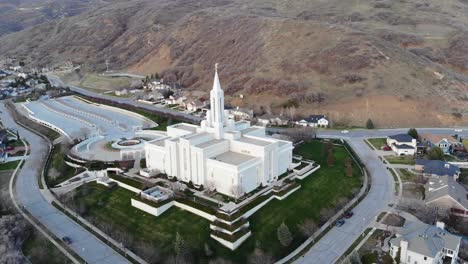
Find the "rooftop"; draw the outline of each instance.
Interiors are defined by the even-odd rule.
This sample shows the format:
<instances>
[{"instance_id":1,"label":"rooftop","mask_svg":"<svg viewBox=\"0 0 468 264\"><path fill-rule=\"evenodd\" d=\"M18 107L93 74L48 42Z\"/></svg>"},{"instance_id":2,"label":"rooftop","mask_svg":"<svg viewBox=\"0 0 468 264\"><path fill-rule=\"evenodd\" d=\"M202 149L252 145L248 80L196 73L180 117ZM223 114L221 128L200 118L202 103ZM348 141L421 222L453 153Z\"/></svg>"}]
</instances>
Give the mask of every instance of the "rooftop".
<instances>
[{"instance_id":1,"label":"rooftop","mask_svg":"<svg viewBox=\"0 0 468 264\"><path fill-rule=\"evenodd\" d=\"M213 139L199 144L195 146L199 148L204 148L209 147L213 145L218 144L222 142L227 141L223 139Z\"/></svg>"},{"instance_id":2,"label":"rooftop","mask_svg":"<svg viewBox=\"0 0 468 264\"><path fill-rule=\"evenodd\" d=\"M430 203L441 198L446 196L451 198L467 210L468 210L467 190L462 186L451 177L445 177L431 176L425 186L426 203Z\"/></svg>"},{"instance_id":3,"label":"rooftop","mask_svg":"<svg viewBox=\"0 0 468 264\"><path fill-rule=\"evenodd\" d=\"M244 135L248 134L255 131L259 130L261 128L255 127L251 127L241 130L241 133Z\"/></svg>"},{"instance_id":4,"label":"rooftop","mask_svg":"<svg viewBox=\"0 0 468 264\"><path fill-rule=\"evenodd\" d=\"M445 175L453 176L456 174L460 173L460 170L458 166L439 160L416 159L415 164L417 165L424 166L423 172L429 174L434 174L440 176L447 176Z\"/></svg>"},{"instance_id":5,"label":"rooftop","mask_svg":"<svg viewBox=\"0 0 468 264\"><path fill-rule=\"evenodd\" d=\"M194 133L196 132L196 128L197 127L193 126L186 124L181 123L183 124L178 124L171 126L174 128L175 128L188 131Z\"/></svg>"},{"instance_id":6,"label":"rooftop","mask_svg":"<svg viewBox=\"0 0 468 264\"><path fill-rule=\"evenodd\" d=\"M401 239L408 241L408 250L421 254L425 256L433 257L444 248L446 248L455 251L460 243L461 238L450 233L438 227L421 223L411 222L407 222L400 230L398 233L399 237L391 239L390 242L395 245L400 246Z\"/></svg>"},{"instance_id":7,"label":"rooftop","mask_svg":"<svg viewBox=\"0 0 468 264\"><path fill-rule=\"evenodd\" d=\"M233 165L238 166L246 162L251 160L256 159L256 157L248 155L230 151L221 154L210 159Z\"/></svg>"},{"instance_id":8,"label":"rooftop","mask_svg":"<svg viewBox=\"0 0 468 264\"><path fill-rule=\"evenodd\" d=\"M265 140L262 140L254 138L244 137L243 135L238 141L242 142L259 146L266 146L271 144L273 143Z\"/></svg>"},{"instance_id":9,"label":"rooftop","mask_svg":"<svg viewBox=\"0 0 468 264\"><path fill-rule=\"evenodd\" d=\"M413 137L409 136L411 135L405 134L399 134L395 135L389 136L390 139L393 139L399 142L411 142L413 141Z\"/></svg>"},{"instance_id":10,"label":"rooftop","mask_svg":"<svg viewBox=\"0 0 468 264\"><path fill-rule=\"evenodd\" d=\"M399 145L394 143L393 145L397 148L400 149L414 149L414 147L406 144L401 144Z\"/></svg>"},{"instance_id":11,"label":"rooftop","mask_svg":"<svg viewBox=\"0 0 468 264\"><path fill-rule=\"evenodd\" d=\"M452 143L458 143L459 141L452 136L450 135L444 135L426 134L422 134L421 137L421 139L425 141L429 141L433 143L434 144L438 143L443 140L445 140Z\"/></svg>"}]
</instances>

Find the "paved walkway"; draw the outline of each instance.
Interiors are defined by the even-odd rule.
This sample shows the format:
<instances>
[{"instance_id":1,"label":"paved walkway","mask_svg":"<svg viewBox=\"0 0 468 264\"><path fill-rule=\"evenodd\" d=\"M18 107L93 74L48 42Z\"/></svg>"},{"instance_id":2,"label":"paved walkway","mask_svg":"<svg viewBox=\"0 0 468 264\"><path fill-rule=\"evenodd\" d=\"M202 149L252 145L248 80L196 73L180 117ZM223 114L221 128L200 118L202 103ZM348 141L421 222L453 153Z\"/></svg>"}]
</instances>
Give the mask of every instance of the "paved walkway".
<instances>
[{"instance_id":1,"label":"paved walkway","mask_svg":"<svg viewBox=\"0 0 468 264\"><path fill-rule=\"evenodd\" d=\"M42 161L48 152L48 143L39 136L28 130L16 124L5 107L3 103L0 104L0 116L3 123L6 127L11 127L18 129L23 138L27 140L31 146L30 158L25 161L23 167L17 176L15 189L17 202L25 207L28 212L59 239L66 235L74 241L69 247L88 263L105 264L113 264L128 263L130 262L86 230L63 213L50 204L52 197L48 196L46 192L40 191L37 180L41 172Z\"/></svg>"}]
</instances>

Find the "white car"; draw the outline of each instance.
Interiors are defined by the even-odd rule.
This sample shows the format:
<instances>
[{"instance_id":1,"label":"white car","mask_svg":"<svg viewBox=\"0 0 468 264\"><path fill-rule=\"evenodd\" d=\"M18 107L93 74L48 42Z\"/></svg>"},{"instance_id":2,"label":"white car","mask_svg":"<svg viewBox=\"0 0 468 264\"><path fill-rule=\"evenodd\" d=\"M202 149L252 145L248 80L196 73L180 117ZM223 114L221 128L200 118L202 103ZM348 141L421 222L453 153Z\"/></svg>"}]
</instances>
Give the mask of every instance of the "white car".
<instances>
[{"instance_id":1,"label":"white car","mask_svg":"<svg viewBox=\"0 0 468 264\"><path fill-rule=\"evenodd\" d=\"M343 130L342 129L341 133L345 134L350 132L347 130Z\"/></svg>"},{"instance_id":2,"label":"white car","mask_svg":"<svg viewBox=\"0 0 468 264\"><path fill-rule=\"evenodd\" d=\"M460 129L456 129L453 131L458 132L462 132L464 130Z\"/></svg>"}]
</instances>

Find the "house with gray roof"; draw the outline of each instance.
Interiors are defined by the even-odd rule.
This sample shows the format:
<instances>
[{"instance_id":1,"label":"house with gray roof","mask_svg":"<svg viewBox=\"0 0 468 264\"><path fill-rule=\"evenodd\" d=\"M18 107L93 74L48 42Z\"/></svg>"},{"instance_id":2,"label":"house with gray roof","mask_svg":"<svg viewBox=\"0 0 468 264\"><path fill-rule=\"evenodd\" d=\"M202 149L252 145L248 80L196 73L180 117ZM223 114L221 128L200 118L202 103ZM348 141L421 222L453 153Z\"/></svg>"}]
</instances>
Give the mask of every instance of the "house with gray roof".
<instances>
[{"instance_id":1,"label":"house with gray roof","mask_svg":"<svg viewBox=\"0 0 468 264\"><path fill-rule=\"evenodd\" d=\"M414 155L416 151L417 147L417 142L414 138L407 134L398 134L396 135L388 136L386 140L388 146L390 146L395 153L395 154L399 156L402 155Z\"/></svg>"},{"instance_id":2,"label":"house with gray roof","mask_svg":"<svg viewBox=\"0 0 468 264\"><path fill-rule=\"evenodd\" d=\"M435 176L431 176L428 181L425 185L425 200L426 204L434 207L440 211L448 211L452 214L463 217L468 217L468 194L467 190L452 177L445 176L443 177Z\"/></svg>"},{"instance_id":3,"label":"house with gray roof","mask_svg":"<svg viewBox=\"0 0 468 264\"><path fill-rule=\"evenodd\" d=\"M460 170L458 166L448 163L444 161L438 160L416 159L415 164L415 170L422 172L424 176L447 176L454 177L456 181L459 178Z\"/></svg>"},{"instance_id":4,"label":"house with gray roof","mask_svg":"<svg viewBox=\"0 0 468 264\"><path fill-rule=\"evenodd\" d=\"M461 241L461 237L452 234L446 231L444 223L440 222L435 226L419 222L408 222L396 233L396 238L392 238L390 241L390 254L393 259L401 258L399 263L414 264L430 264L449 263L453 264L457 263Z\"/></svg>"},{"instance_id":5,"label":"house with gray roof","mask_svg":"<svg viewBox=\"0 0 468 264\"><path fill-rule=\"evenodd\" d=\"M324 115L311 115L308 117L295 122L297 124L295 125L301 126L308 127L306 126L315 127L327 127L329 126L329 122L328 118Z\"/></svg>"}]
</instances>

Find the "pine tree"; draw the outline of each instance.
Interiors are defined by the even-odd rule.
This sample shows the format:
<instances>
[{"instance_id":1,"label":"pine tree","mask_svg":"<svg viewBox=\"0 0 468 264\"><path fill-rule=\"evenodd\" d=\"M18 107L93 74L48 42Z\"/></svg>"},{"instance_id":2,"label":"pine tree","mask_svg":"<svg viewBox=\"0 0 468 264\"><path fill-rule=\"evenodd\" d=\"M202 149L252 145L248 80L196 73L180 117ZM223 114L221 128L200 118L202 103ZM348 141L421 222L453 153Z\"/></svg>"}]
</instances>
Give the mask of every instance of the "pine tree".
<instances>
[{"instance_id":1,"label":"pine tree","mask_svg":"<svg viewBox=\"0 0 468 264\"><path fill-rule=\"evenodd\" d=\"M278 227L277 232L278 239L281 244L286 247L290 245L293 239L290 231L286 224L284 222Z\"/></svg>"},{"instance_id":2,"label":"pine tree","mask_svg":"<svg viewBox=\"0 0 468 264\"><path fill-rule=\"evenodd\" d=\"M415 139L418 139L419 137L417 130L414 128L410 128L407 133L409 135Z\"/></svg>"},{"instance_id":3,"label":"pine tree","mask_svg":"<svg viewBox=\"0 0 468 264\"><path fill-rule=\"evenodd\" d=\"M372 120L370 119L368 119L366 123L366 128L369 129L374 129L375 127Z\"/></svg>"}]
</instances>

